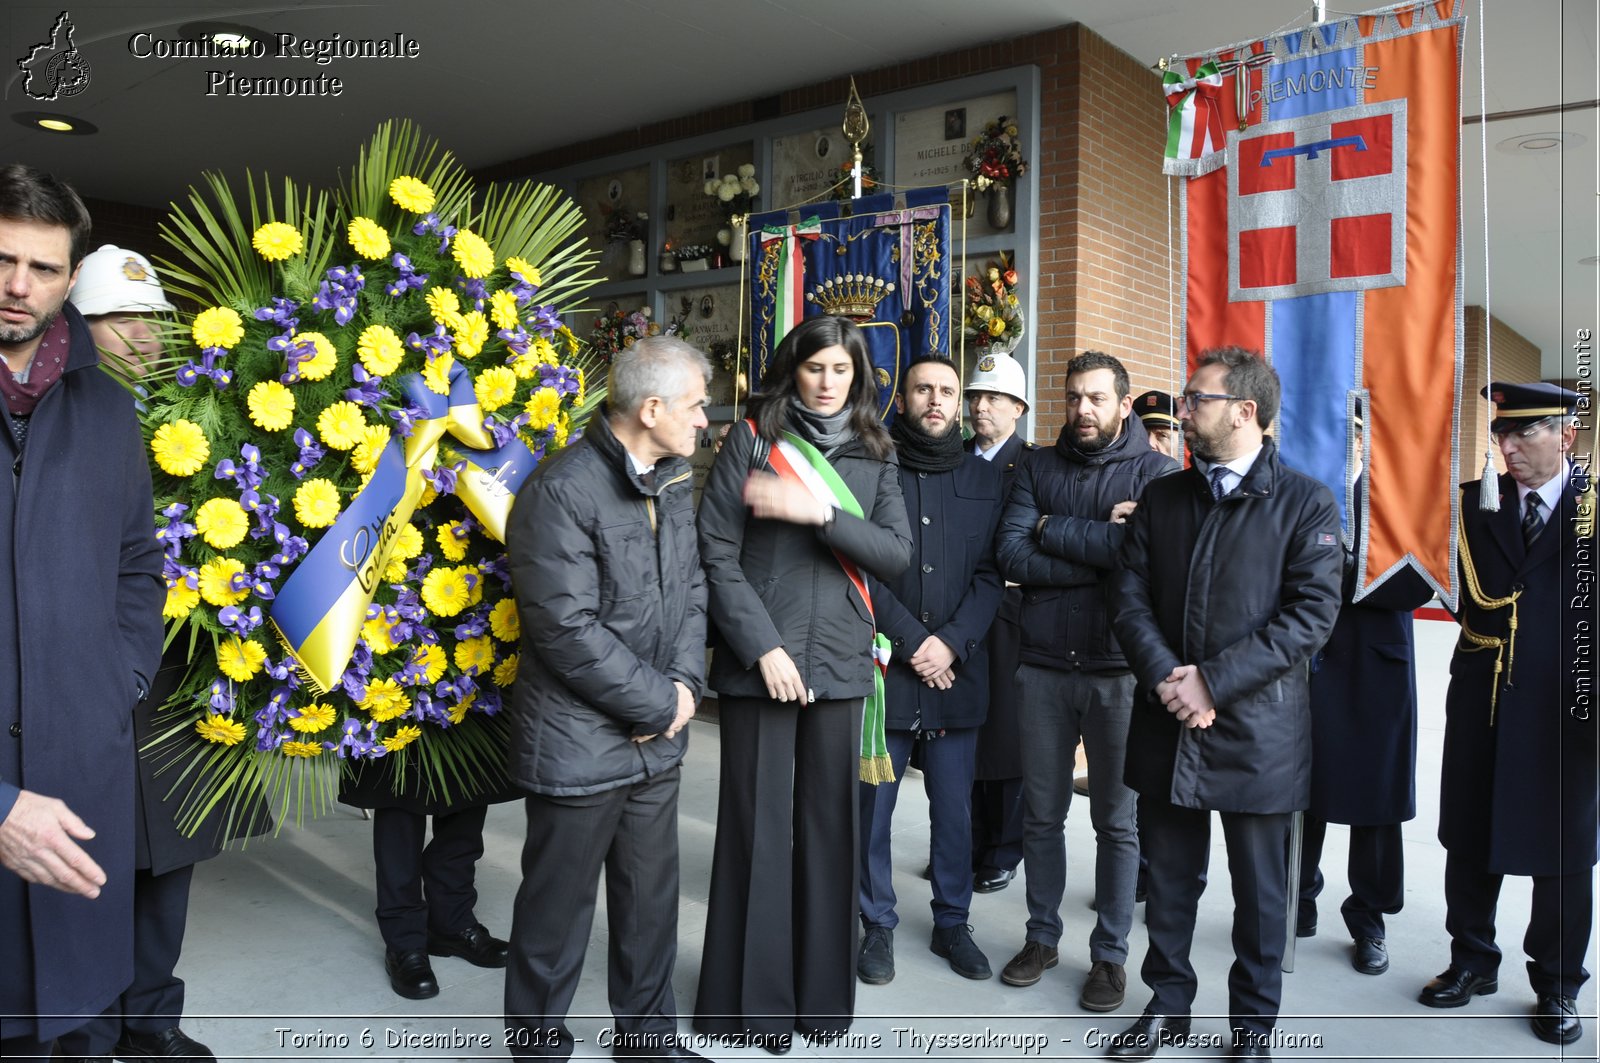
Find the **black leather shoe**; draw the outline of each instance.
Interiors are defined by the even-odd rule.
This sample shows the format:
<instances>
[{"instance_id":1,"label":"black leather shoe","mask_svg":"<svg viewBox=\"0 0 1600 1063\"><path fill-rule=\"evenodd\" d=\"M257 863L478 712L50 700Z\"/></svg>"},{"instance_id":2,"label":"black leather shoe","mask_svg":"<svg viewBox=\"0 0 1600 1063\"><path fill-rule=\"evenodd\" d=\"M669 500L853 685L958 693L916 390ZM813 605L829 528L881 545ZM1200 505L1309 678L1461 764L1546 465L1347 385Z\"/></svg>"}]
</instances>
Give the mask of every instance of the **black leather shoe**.
<instances>
[{"instance_id":1,"label":"black leather shoe","mask_svg":"<svg viewBox=\"0 0 1600 1063\"><path fill-rule=\"evenodd\" d=\"M1541 1040L1555 1045L1568 1045L1578 1040L1582 1035L1582 1026L1577 1014L1576 1002L1573 997L1558 994L1540 993L1535 1014L1531 1021L1532 1032Z\"/></svg>"},{"instance_id":2,"label":"black leather shoe","mask_svg":"<svg viewBox=\"0 0 1600 1063\"><path fill-rule=\"evenodd\" d=\"M427 951L432 956L454 956L466 959L470 964L485 968L505 968L508 962L509 946L507 941L495 938L482 924L475 923L465 930L455 934L445 935L429 932Z\"/></svg>"},{"instance_id":3,"label":"black leather shoe","mask_svg":"<svg viewBox=\"0 0 1600 1063\"><path fill-rule=\"evenodd\" d=\"M1474 995L1490 995L1498 991L1497 979L1493 976L1482 976L1456 968L1452 965L1425 986L1419 995L1419 1003L1434 1008L1453 1008L1465 1006Z\"/></svg>"},{"instance_id":4,"label":"black leather shoe","mask_svg":"<svg viewBox=\"0 0 1600 1063\"><path fill-rule=\"evenodd\" d=\"M974 876L973 890L977 893L992 893L1005 889L1015 877L1016 873L1014 869L1002 869L982 872Z\"/></svg>"},{"instance_id":5,"label":"black leather shoe","mask_svg":"<svg viewBox=\"0 0 1600 1063\"><path fill-rule=\"evenodd\" d=\"M1369 975L1379 975L1389 970L1389 960L1384 939L1373 937L1355 938L1352 965L1357 972Z\"/></svg>"},{"instance_id":6,"label":"black leather shoe","mask_svg":"<svg viewBox=\"0 0 1600 1063\"><path fill-rule=\"evenodd\" d=\"M409 999L427 999L437 996L440 990L426 951L419 949L398 951L386 950L385 965L394 993Z\"/></svg>"},{"instance_id":7,"label":"black leather shoe","mask_svg":"<svg viewBox=\"0 0 1600 1063\"><path fill-rule=\"evenodd\" d=\"M1318 925L1318 915L1315 906L1307 906L1303 901L1297 913L1296 930L1296 938L1309 938L1316 936Z\"/></svg>"},{"instance_id":8,"label":"black leather shoe","mask_svg":"<svg viewBox=\"0 0 1600 1063\"><path fill-rule=\"evenodd\" d=\"M1152 1058L1161 1046L1169 1045L1188 1036L1191 1028L1191 1018L1187 1016L1164 1016L1145 1012L1136 1022L1121 1033L1113 1036L1106 1056L1117 1059L1140 1060Z\"/></svg>"},{"instance_id":9,"label":"black leather shoe","mask_svg":"<svg viewBox=\"0 0 1600 1063\"><path fill-rule=\"evenodd\" d=\"M125 1030L120 1041L113 1050L113 1055L116 1059L130 1061L156 1058L193 1060L197 1063L216 1063L216 1059L210 1048L188 1036L177 1025L155 1033Z\"/></svg>"}]
</instances>

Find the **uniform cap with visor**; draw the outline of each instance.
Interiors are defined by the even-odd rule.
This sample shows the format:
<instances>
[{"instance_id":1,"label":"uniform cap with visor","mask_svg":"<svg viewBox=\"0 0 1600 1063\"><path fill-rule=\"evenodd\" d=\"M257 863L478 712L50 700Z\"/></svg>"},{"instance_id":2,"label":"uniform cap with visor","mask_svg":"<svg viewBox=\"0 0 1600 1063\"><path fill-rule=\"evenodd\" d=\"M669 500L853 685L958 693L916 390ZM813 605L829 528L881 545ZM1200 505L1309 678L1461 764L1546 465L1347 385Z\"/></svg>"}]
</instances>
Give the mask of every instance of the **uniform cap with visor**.
<instances>
[{"instance_id":1,"label":"uniform cap with visor","mask_svg":"<svg viewBox=\"0 0 1600 1063\"><path fill-rule=\"evenodd\" d=\"M176 308L168 299L153 267L146 257L136 252L107 244L84 257L69 299L81 314L91 317L115 313L172 311Z\"/></svg>"}]
</instances>

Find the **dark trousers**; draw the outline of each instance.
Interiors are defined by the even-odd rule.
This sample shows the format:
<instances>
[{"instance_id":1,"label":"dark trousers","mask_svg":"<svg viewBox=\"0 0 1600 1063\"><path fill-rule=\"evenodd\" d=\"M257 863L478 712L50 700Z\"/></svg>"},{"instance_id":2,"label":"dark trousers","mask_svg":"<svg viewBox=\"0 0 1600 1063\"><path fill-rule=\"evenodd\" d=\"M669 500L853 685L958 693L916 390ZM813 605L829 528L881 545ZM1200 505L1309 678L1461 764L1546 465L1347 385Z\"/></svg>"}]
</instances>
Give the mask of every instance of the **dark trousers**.
<instances>
[{"instance_id":1,"label":"dark trousers","mask_svg":"<svg viewBox=\"0 0 1600 1063\"><path fill-rule=\"evenodd\" d=\"M1397 823L1373 826L1350 826L1347 878L1351 892L1340 909L1352 939L1368 937L1382 939L1386 936L1384 916L1401 912L1404 900L1404 868L1402 826ZM1327 822L1307 815L1303 821L1300 889L1298 919L1302 925L1316 921L1317 898L1326 884L1319 866L1326 836Z\"/></svg>"},{"instance_id":2,"label":"dark trousers","mask_svg":"<svg viewBox=\"0 0 1600 1063\"><path fill-rule=\"evenodd\" d=\"M1274 1027L1281 1002L1282 964L1286 943L1287 883L1286 849L1292 814L1222 813L1221 817L1234 896L1232 939L1235 959L1228 976L1230 1018L1232 1029L1262 1035ZM1138 806L1141 845L1150 861L1146 918L1149 944L1141 975L1154 994L1148 1010L1163 1015L1189 1015L1199 985L1190 957L1198 904L1205 887L1210 844L1211 812L1173 806L1165 800L1141 795Z\"/></svg>"},{"instance_id":3,"label":"dark trousers","mask_svg":"<svg viewBox=\"0 0 1600 1063\"><path fill-rule=\"evenodd\" d=\"M73 1057L108 1056L125 1029L144 1034L156 1033L180 1024L184 1002L184 982L173 974L182 949L194 865L188 865L154 876L147 867L134 872L134 980L100 1016L58 1039L62 1055Z\"/></svg>"},{"instance_id":4,"label":"dark trousers","mask_svg":"<svg viewBox=\"0 0 1600 1063\"><path fill-rule=\"evenodd\" d=\"M428 931L446 935L459 933L475 925L475 865L483 852L483 828L488 806L480 805L433 816L433 835L426 843L429 816L404 809L379 807L373 810L373 837L377 892L376 918L386 947L398 951L426 949Z\"/></svg>"},{"instance_id":5,"label":"dark trousers","mask_svg":"<svg viewBox=\"0 0 1600 1063\"><path fill-rule=\"evenodd\" d=\"M677 816L680 770L676 767L634 784L580 797L529 796L526 801L527 833L522 858L523 879L515 900L505 992L505 1022L512 1058L570 1058L575 1041L564 1023L580 980L594 916L600 871L605 868L608 945L607 965L609 1002L618 1032L652 1038L676 1033L676 1007L671 981L676 959L679 864Z\"/></svg>"},{"instance_id":6,"label":"dark trousers","mask_svg":"<svg viewBox=\"0 0 1600 1063\"><path fill-rule=\"evenodd\" d=\"M972 869L975 875L1014 870L1021 863L1023 848L1023 779L1015 778L976 781L973 786L971 800L972 838Z\"/></svg>"},{"instance_id":7,"label":"dark trousers","mask_svg":"<svg viewBox=\"0 0 1600 1063\"><path fill-rule=\"evenodd\" d=\"M1524 939L1529 981L1535 993L1555 993L1575 998L1590 974L1582 965L1593 924L1592 868L1558 876L1534 876L1530 920ZM1503 876L1485 870L1481 860L1448 850L1445 874L1446 928L1451 937L1451 964L1459 969L1483 976L1496 976L1501 954L1496 942L1495 915Z\"/></svg>"},{"instance_id":8,"label":"dark trousers","mask_svg":"<svg viewBox=\"0 0 1600 1063\"><path fill-rule=\"evenodd\" d=\"M857 937L857 841L861 700L823 701L801 706L763 699L723 698L721 704L721 780L709 906L694 1025L698 1031L715 1036L810 1034L825 1035L847 1031L853 1018Z\"/></svg>"},{"instance_id":9,"label":"dark trousers","mask_svg":"<svg viewBox=\"0 0 1600 1063\"><path fill-rule=\"evenodd\" d=\"M921 742L924 783L930 807L933 924L939 929L967 924L973 887L971 852L970 798L978 729L964 727ZM894 928L898 923L892 879L891 823L902 775L917 736L911 731L887 731L888 746L896 781L877 785L859 783L861 815L860 846L860 904L862 925Z\"/></svg>"}]
</instances>

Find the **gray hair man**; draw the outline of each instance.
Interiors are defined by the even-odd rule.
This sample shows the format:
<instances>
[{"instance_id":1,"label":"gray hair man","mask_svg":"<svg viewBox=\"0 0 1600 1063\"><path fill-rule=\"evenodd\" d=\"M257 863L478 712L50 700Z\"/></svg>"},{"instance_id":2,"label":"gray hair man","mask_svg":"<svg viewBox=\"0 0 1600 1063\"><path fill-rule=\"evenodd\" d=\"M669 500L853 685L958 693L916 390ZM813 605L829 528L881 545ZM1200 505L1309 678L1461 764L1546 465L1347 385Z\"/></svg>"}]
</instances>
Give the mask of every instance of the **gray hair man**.
<instances>
[{"instance_id":1,"label":"gray hair man","mask_svg":"<svg viewBox=\"0 0 1600 1063\"><path fill-rule=\"evenodd\" d=\"M582 972L602 866L606 870L615 1054L657 1059L700 1058L677 1042L672 976L676 955L678 891L677 800L688 725L704 687L706 587L698 550L688 461L704 428L709 362L701 351L676 338L655 336L616 353L611 368L607 407L590 421L582 438L540 465L521 488L507 528L507 547L521 622L521 666L512 698L511 777L529 793L522 883L515 902L505 1000L508 1046L514 1058L570 1058L574 1041L564 1022Z\"/></svg>"}]
</instances>

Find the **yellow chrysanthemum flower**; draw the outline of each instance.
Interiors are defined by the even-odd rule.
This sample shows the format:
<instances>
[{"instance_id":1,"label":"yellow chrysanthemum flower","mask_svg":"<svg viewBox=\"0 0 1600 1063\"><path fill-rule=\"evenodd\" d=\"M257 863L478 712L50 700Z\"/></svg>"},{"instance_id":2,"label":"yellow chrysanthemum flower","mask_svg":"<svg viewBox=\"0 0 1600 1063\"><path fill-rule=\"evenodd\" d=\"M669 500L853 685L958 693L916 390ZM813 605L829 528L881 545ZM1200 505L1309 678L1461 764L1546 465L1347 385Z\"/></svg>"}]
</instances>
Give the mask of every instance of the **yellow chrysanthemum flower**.
<instances>
[{"instance_id":1,"label":"yellow chrysanthemum flower","mask_svg":"<svg viewBox=\"0 0 1600 1063\"><path fill-rule=\"evenodd\" d=\"M404 358L405 348L399 336L386 325L373 325L363 330L358 341L357 354L367 372L376 376L388 376L398 368Z\"/></svg>"},{"instance_id":2,"label":"yellow chrysanthemum flower","mask_svg":"<svg viewBox=\"0 0 1600 1063\"><path fill-rule=\"evenodd\" d=\"M570 432L570 420L566 412L562 411L557 418L553 440L553 448L559 449L565 446L568 440Z\"/></svg>"},{"instance_id":3,"label":"yellow chrysanthemum flower","mask_svg":"<svg viewBox=\"0 0 1600 1063\"><path fill-rule=\"evenodd\" d=\"M539 360L531 353L519 356L513 355L515 360L509 362L509 367L519 380L527 380L537 375Z\"/></svg>"},{"instance_id":4,"label":"yellow chrysanthemum flower","mask_svg":"<svg viewBox=\"0 0 1600 1063\"><path fill-rule=\"evenodd\" d=\"M555 346L547 339L540 337L534 341L532 352L539 363L553 366L558 364L559 360Z\"/></svg>"},{"instance_id":5,"label":"yellow chrysanthemum flower","mask_svg":"<svg viewBox=\"0 0 1600 1063\"><path fill-rule=\"evenodd\" d=\"M357 217L349 224L347 233L350 244L361 257L372 260L381 259L388 255L391 246L388 232L369 218Z\"/></svg>"},{"instance_id":6,"label":"yellow chrysanthemum flower","mask_svg":"<svg viewBox=\"0 0 1600 1063\"><path fill-rule=\"evenodd\" d=\"M198 313L192 325L191 333L196 345L202 348L212 347L230 350L244 335L242 319L236 311L227 307L214 307Z\"/></svg>"},{"instance_id":7,"label":"yellow chrysanthemum flower","mask_svg":"<svg viewBox=\"0 0 1600 1063\"><path fill-rule=\"evenodd\" d=\"M431 686L439 681L446 669L448 661L442 647L434 644L420 646L414 653L409 663L413 665L421 665L426 685Z\"/></svg>"},{"instance_id":8,"label":"yellow chrysanthemum flower","mask_svg":"<svg viewBox=\"0 0 1600 1063\"><path fill-rule=\"evenodd\" d=\"M520 659L518 653L513 653L496 665L493 671L493 679L496 685L503 687L511 686L517 675Z\"/></svg>"},{"instance_id":9,"label":"yellow chrysanthemum flower","mask_svg":"<svg viewBox=\"0 0 1600 1063\"><path fill-rule=\"evenodd\" d=\"M225 675L237 682L246 682L261 670L266 657L266 650L253 640L232 637L223 641L218 647L216 657L218 668Z\"/></svg>"},{"instance_id":10,"label":"yellow chrysanthemum flower","mask_svg":"<svg viewBox=\"0 0 1600 1063\"><path fill-rule=\"evenodd\" d=\"M267 431L281 431L293 423L295 400L291 391L277 380L265 380L253 385L247 396L247 406L251 420L257 426Z\"/></svg>"},{"instance_id":11,"label":"yellow chrysanthemum flower","mask_svg":"<svg viewBox=\"0 0 1600 1063\"><path fill-rule=\"evenodd\" d=\"M330 526L335 522L342 508L338 490L332 482L324 478L313 478L303 482L296 491L293 500L296 517L306 528L321 528Z\"/></svg>"},{"instance_id":12,"label":"yellow chrysanthemum flower","mask_svg":"<svg viewBox=\"0 0 1600 1063\"><path fill-rule=\"evenodd\" d=\"M551 427L554 423L560 407L560 399L556 390L548 386L537 388L524 406L530 418L528 428L531 432L539 432Z\"/></svg>"},{"instance_id":13,"label":"yellow chrysanthemum flower","mask_svg":"<svg viewBox=\"0 0 1600 1063\"><path fill-rule=\"evenodd\" d=\"M388 621L381 615L367 620L363 623L361 635L373 653L380 655L392 652L397 646L392 637L392 630Z\"/></svg>"},{"instance_id":14,"label":"yellow chrysanthemum flower","mask_svg":"<svg viewBox=\"0 0 1600 1063\"><path fill-rule=\"evenodd\" d=\"M203 565L198 576L198 594L209 604L218 607L238 604L250 595L249 589L235 590L232 585L234 576L245 571L245 565L237 559L229 557L217 557Z\"/></svg>"},{"instance_id":15,"label":"yellow chrysanthemum flower","mask_svg":"<svg viewBox=\"0 0 1600 1063\"><path fill-rule=\"evenodd\" d=\"M474 382L474 388L481 410L486 413L495 411L513 400L517 389L517 377L513 371L503 366L494 366L478 374Z\"/></svg>"},{"instance_id":16,"label":"yellow chrysanthemum flower","mask_svg":"<svg viewBox=\"0 0 1600 1063\"><path fill-rule=\"evenodd\" d=\"M452 326L455 353L461 357L471 359L481 352L489 337L489 323L481 312L474 310L457 316Z\"/></svg>"},{"instance_id":17,"label":"yellow chrysanthemum flower","mask_svg":"<svg viewBox=\"0 0 1600 1063\"><path fill-rule=\"evenodd\" d=\"M286 740L279 747L279 751L284 755L289 757L310 758L319 756L325 751L321 743L306 741Z\"/></svg>"},{"instance_id":18,"label":"yellow chrysanthemum flower","mask_svg":"<svg viewBox=\"0 0 1600 1063\"><path fill-rule=\"evenodd\" d=\"M433 209L436 200L434 191L425 183L419 179L411 176L401 176L394 179L389 186L389 193L394 202L405 210L420 214L425 214Z\"/></svg>"},{"instance_id":19,"label":"yellow chrysanthemum flower","mask_svg":"<svg viewBox=\"0 0 1600 1063\"><path fill-rule=\"evenodd\" d=\"M424 488L416 507L419 510L426 510L438 497L438 493L430 483L425 483Z\"/></svg>"},{"instance_id":20,"label":"yellow chrysanthemum flower","mask_svg":"<svg viewBox=\"0 0 1600 1063\"><path fill-rule=\"evenodd\" d=\"M300 707L298 716L289 718L289 726L296 731L305 734L314 734L324 730L336 721L336 712L331 705L324 703L314 703Z\"/></svg>"},{"instance_id":21,"label":"yellow chrysanthemum flower","mask_svg":"<svg viewBox=\"0 0 1600 1063\"><path fill-rule=\"evenodd\" d=\"M202 505L195 514L195 527L206 543L216 549L221 550L232 548L244 538L249 526L248 516L238 502L227 498L213 498Z\"/></svg>"},{"instance_id":22,"label":"yellow chrysanthemum flower","mask_svg":"<svg viewBox=\"0 0 1600 1063\"><path fill-rule=\"evenodd\" d=\"M436 286L429 289L425 294L424 299L435 321L447 324L459 314L460 304L457 294L451 289Z\"/></svg>"},{"instance_id":23,"label":"yellow chrysanthemum flower","mask_svg":"<svg viewBox=\"0 0 1600 1063\"><path fill-rule=\"evenodd\" d=\"M396 752L421 737L421 728L415 725L407 725L398 728L394 735L381 740L383 745L389 752Z\"/></svg>"},{"instance_id":24,"label":"yellow chrysanthemum flower","mask_svg":"<svg viewBox=\"0 0 1600 1063\"><path fill-rule=\"evenodd\" d=\"M530 285L539 286L542 282L538 268L519 257L513 256L506 259L505 266L509 272L520 274L524 281Z\"/></svg>"},{"instance_id":25,"label":"yellow chrysanthemum flower","mask_svg":"<svg viewBox=\"0 0 1600 1063\"><path fill-rule=\"evenodd\" d=\"M359 707L368 712L374 721L383 722L400 717L411 709L411 699L397 681L391 678L385 678L372 681L366 686L366 696L358 703Z\"/></svg>"},{"instance_id":26,"label":"yellow chrysanthemum flower","mask_svg":"<svg viewBox=\"0 0 1600 1063\"><path fill-rule=\"evenodd\" d=\"M385 582L394 583L404 581L408 567L406 562L392 555L386 566L382 577Z\"/></svg>"},{"instance_id":27,"label":"yellow chrysanthemum flower","mask_svg":"<svg viewBox=\"0 0 1600 1063\"><path fill-rule=\"evenodd\" d=\"M498 329L512 329L518 324L518 308L516 298L510 291L502 290L493 293L490 297L490 317Z\"/></svg>"},{"instance_id":28,"label":"yellow chrysanthemum flower","mask_svg":"<svg viewBox=\"0 0 1600 1063\"><path fill-rule=\"evenodd\" d=\"M323 334L315 332L296 333L292 340L297 343L310 341L316 349L312 358L299 363L298 370L301 377L311 381L321 381L331 374L338 364L337 352L334 346Z\"/></svg>"},{"instance_id":29,"label":"yellow chrysanthemum flower","mask_svg":"<svg viewBox=\"0 0 1600 1063\"><path fill-rule=\"evenodd\" d=\"M449 560L454 562L463 560L467 552L467 536L457 534L463 523L459 521L451 521L439 527L436 538L441 553Z\"/></svg>"},{"instance_id":30,"label":"yellow chrysanthemum flower","mask_svg":"<svg viewBox=\"0 0 1600 1063\"><path fill-rule=\"evenodd\" d=\"M209 442L200 426L184 418L157 427L152 439L152 453L160 469L169 475L180 477L192 476L204 466L209 457Z\"/></svg>"},{"instance_id":31,"label":"yellow chrysanthemum flower","mask_svg":"<svg viewBox=\"0 0 1600 1063\"><path fill-rule=\"evenodd\" d=\"M477 692L473 691L462 701L449 709L448 716L452 724L459 724L475 702L477 698Z\"/></svg>"},{"instance_id":32,"label":"yellow chrysanthemum flower","mask_svg":"<svg viewBox=\"0 0 1600 1063\"><path fill-rule=\"evenodd\" d=\"M455 364L453 356L446 354L435 358L425 365L422 374L424 385L437 394L447 395L450 389L449 375Z\"/></svg>"},{"instance_id":33,"label":"yellow chrysanthemum flower","mask_svg":"<svg viewBox=\"0 0 1600 1063\"><path fill-rule=\"evenodd\" d=\"M463 228L458 231L452 242L452 254L464 274L469 278L480 279L489 275L493 271L495 263L493 250L484 239L471 231Z\"/></svg>"},{"instance_id":34,"label":"yellow chrysanthemum flower","mask_svg":"<svg viewBox=\"0 0 1600 1063\"><path fill-rule=\"evenodd\" d=\"M471 573L467 569L458 567L435 567L425 575L420 593L424 603L433 614L439 617L449 617L457 615L471 604L472 592L468 577Z\"/></svg>"},{"instance_id":35,"label":"yellow chrysanthemum flower","mask_svg":"<svg viewBox=\"0 0 1600 1063\"><path fill-rule=\"evenodd\" d=\"M454 649L453 660L459 670L475 675L489 670L493 666L494 654L493 641L487 636L480 636L459 641Z\"/></svg>"},{"instance_id":36,"label":"yellow chrysanthemum flower","mask_svg":"<svg viewBox=\"0 0 1600 1063\"><path fill-rule=\"evenodd\" d=\"M197 588L190 587L186 579L180 578L173 582L169 583L162 613L164 619L185 619L198 604L200 595Z\"/></svg>"},{"instance_id":37,"label":"yellow chrysanthemum flower","mask_svg":"<svg viewBox=\"0 0 1600 1063\"><path fill-rule=\"evenodd\" d=\"M362 474L370 474L375 470L390 439L390 429L383 425L367 425L364 430L362 439L352 451L351 461L354 468Z\"/></svg>"},{"instance_id":38,"label":"yellow chrysanthemum flower","mask_svg":"<svg viewBox=\"0 0 1600 1063\"><path fill-rule=\"evenodd\" d=\"M252 236L252 247L267 261L282 261L300 253L303 249L304 243L302 236L293 226L282 222L269 222L258 228Z\"/></svg>"},{"instance_id":39,"label":"yellow chrysanthemum flower","mask_svg":"<svg viewBox=\"0 0 1600 1063\"><path fill-rule=\"evenodd\" d=\"M392 556L401 560L410 560L420 555L424 547L424 539L419 529L413 524L407 523L397 534L392 549Z\"/></svg>"},{"instance_id":40,"label":"yellow chrysanthemum flower","mask_svg":"<svg viewBox=\"0 0 1600 1063\"><path fill-rule=\"evenodd\" d=\"M520 621L515 600L511 598L504 598L493 606L489 615L490 629L495 638L508 642L516 642L520 637Z\"/></svg>"},{"instance_id":41,"label":"yellow chrysanthemum flower","mask_svg":"<svg viewBox=\"0 0 1600 1063\"><path fill-rule=\"evenodd\" d=\"M208 714L196 721L196 731L200 736L208 741L227 746L236 745L244 739L246 731L242 723L217 714Z\"/></svg>"},{"instance_id":42,"label":"yellow chrysanthemum flower","mask_svg":"<svg viewBox=\"0 0 1600 1063\"><path fill-rule=\"evenodd\" d=\"M360 406L346 399L331 404L319 414L317 425L320 437L330 448L346 452L363 440L366 421Z\"/></svg>"}]
</instances>

